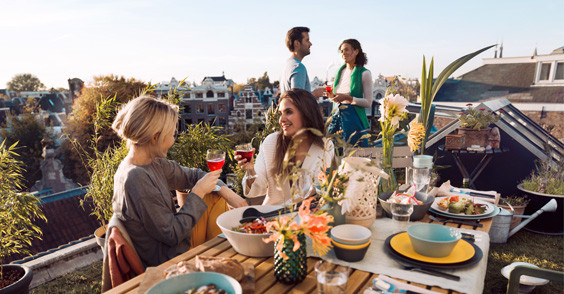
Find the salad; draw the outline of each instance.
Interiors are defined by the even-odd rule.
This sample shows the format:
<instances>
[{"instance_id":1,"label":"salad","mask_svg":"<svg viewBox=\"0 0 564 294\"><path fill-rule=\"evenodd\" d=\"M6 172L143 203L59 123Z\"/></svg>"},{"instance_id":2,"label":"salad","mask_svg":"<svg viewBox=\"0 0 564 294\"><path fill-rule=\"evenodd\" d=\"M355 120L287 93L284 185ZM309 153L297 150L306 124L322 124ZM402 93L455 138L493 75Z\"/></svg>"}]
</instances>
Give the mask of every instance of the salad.
<instances>
[{"instance_id":1,"label":"salad","mask_svg":"<svg viewBox=\"0 0 564 294\"><path fill-rule=\"evenodd\" d=\"M242 224L236 227L233 227L232 230L238 232L253 234L263 234L267 233L266 228L267 219L260 217L251 222Z\"/></svg>"},{"instance_id":2,"label":"salad","mask_svg":"<svg viewBox=\"0 0 564 294\"><path fill-rule=\"evenodd\" d=\"M464 197L456 196L446 197L437 203L440 210L447 211L451 213L462 213L466 215L477 215L482 214L486 211L487 207L485 204L481 204L475 203L472 199Z\"/></svg>"}]
</instances>

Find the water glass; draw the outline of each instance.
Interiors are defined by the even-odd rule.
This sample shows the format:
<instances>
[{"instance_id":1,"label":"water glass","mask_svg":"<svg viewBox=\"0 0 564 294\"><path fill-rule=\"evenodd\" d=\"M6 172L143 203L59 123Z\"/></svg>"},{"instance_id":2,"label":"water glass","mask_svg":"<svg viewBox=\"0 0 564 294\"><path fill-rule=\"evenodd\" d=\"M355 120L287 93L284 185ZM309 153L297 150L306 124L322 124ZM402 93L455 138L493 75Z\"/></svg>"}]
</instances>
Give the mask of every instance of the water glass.
<instances>
[{"instance_id":1,"label":"water glass","mask_svg":"<svg viewBox=\"0 0 564 294\"><path fill-rule=\"evenodd\" d=\"M417 192L421 192L426 193L430 182L431 176L431 169L427 168L423 168L409 167L407 170L407 177L406 182L416 187Z\"/></svg>"},{"instance_id":2,"label":"water glass","mask_svg":"<svg viewBox=\"0 0 564 294\"><path fill-rule=\"evenodd\" d=\"M409 224L410 217L413 212L414 208L413 207L413 203L408 204L392 203L391 208L392 218L397 232L401 232L406 230Z\"/></svg>"},{"instance_id":3,"label":"water glass","mask_svg":"<svg viewBox=\"0 0 564 294\"><path fill-rule=\"evenodd\" d=\"M344 294L346 289L347 279L348 281L349 267L338 267L333 263L326 261L322 260L317 262L314 268L316 272L317 278L317 287L318 293L323 294Z\"/></svg>"}]
</instances>

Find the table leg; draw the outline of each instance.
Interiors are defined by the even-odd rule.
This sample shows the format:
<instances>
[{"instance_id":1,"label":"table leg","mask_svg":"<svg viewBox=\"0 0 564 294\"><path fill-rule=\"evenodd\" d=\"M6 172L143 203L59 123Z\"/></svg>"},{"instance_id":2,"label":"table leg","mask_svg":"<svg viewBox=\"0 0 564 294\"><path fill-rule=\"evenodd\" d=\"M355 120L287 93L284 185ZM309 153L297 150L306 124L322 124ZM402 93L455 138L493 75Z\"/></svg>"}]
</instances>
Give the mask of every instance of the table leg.
<instances>
[{"instance_id":1,"label":"table leg","mask_svg":"<svg viewBox=\"0 0 564 294\"><path fill-rule=\"evenodd\" d=\"M452 154L456 164L460 171L463 177L463 187L465 182L471 184L471 177L461 160L458 154L456 153L450 153Z\"/></svg>"},{"instance_id":2,"label":"table leg","mask_svg":"<svg viewBox=\"0 0 564 294\"><path fill-rule=\"evenodd\" d=\"M490 154L486 154L472 172L470 176L470 187L475 190L475 187L474 182L481 173L493 158Z\"/></svg>"}]
</instances>

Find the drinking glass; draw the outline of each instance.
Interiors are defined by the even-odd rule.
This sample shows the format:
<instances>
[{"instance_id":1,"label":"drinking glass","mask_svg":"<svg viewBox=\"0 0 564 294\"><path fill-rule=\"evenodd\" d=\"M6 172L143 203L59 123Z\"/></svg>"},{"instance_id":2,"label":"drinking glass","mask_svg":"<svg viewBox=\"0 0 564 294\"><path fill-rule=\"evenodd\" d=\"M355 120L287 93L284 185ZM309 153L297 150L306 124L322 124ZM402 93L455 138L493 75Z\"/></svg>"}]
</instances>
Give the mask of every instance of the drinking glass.
<instances>
[{"instance_id":1,"label":"drinking glass","mask_svg":"<svg viewBox=\"0 0 564 294\"><path fill-rule=\"evenodd\" d=\"M409 167L407 170L407 183L410 183L411 185L415 185L417 192L421 192L426 193L430 182L431 176L431 170L428 168L423 168Z\"/></svg>"},{"instance_id":2,"label":"drinking glass","mask_svg":"<svg viewBox=\"0 0 564 294\"><path fill-rule=\"evenodd\" d=\"M409 223L410 217L413 212L413 203L408 204L392 203L391 206L392 217L395 227L398 232L401 232L406 230Z\"/></svg>"},{"instance_id":3,"label":"drinking glass","mask_svg":"<svg viewBox=\"0 0 564 294\"><path fill-rule=\"evenodd\" d=\"M207 152L207 156L206 156L208 168L211 170L209 171L214 171L218 170L222 168L225 162L225 151L213 149L208 149Z\"/></svg>"},{"instance_id":4,"label":"drinking glass","mask_svg":"<svg viewBox=\"0 0 564 294\"><path fill-rule=\"evenodd\" d=\"M237 145L235 147L235 155L239 155L243 158L247 160L247 162L251 162L253 157L254 151L251 143L247 143L243 144Z\"/></svg>"},{"instance_id":5,"label":"drinking glass","mask_svg":"<svg viewBox=\"0 0 564 294\"><path fill-rule=\"evenodd\" d=\"M226 184L229 189L234 190L236 187L236 180L237 178L235 174L234 173L230 173L226 175Z\"/></svg>"},{"instance_id":6,"label":"drinking glass","mask_svg":"<svg viewBox=\"0 0 564 294\"><path fill-rule=\"evenodd\" d=\"M326 86L325 88L327 95L326 93L327 97L328 98L333 98L334 94L333 96L333 87L331 86Z\"/></svg>"},{"instance_id":7,"label":"drinking glass","mask_svg":"<svg viewBox=\"0 0 564 294\"><path fill-rule=\"evenodd\" d=\"M321 260L316 263L315 268L317 279L317 287L318 293L323 294L338 294L345 293L346 286L348 278L349 271L349 267L338 267L334 264L327 261Z\"/></svg>"}]
</instances>

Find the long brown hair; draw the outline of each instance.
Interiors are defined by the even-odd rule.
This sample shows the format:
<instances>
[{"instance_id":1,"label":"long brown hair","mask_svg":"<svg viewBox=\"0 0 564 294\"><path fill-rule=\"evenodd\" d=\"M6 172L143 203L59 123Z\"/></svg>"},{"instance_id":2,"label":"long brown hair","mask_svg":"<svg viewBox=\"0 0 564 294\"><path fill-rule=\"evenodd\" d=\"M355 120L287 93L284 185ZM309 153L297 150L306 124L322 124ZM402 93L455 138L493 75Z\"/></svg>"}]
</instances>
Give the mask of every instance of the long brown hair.
<instances>
[{"instance_id":1,"label":"long brown hair","mask_svg":"<svg viewBox=\"0 0 564 294\"><path fill-rule=\"evenodd\" d=\"M355 60L355 66L358 67L362 67L367 64L367 58L366 53L363 52L361 45L356 39L345 39L339 46L338 50L340 51L343 44L349 44L353 49L354 50L359 50Z\"/></svg>"},{"instance_id":2,"label":"long brown hair","mask_svg":"<svg viewBox=\"0 0 564 294\"><path fill-rule=\"evenodd\" d=\"M293 88L285 92L279 99L279 106L283 99L289 99L296 107L299 111L305 129L317 129L321 134L325 135L325 126L321 112L320 107L315 98L311 93L305 90L297 88ZM281 130L276 143L275 160L273 170L274 174L279 174L288 173L290 168L288 167L284 168L284 160L288 151L288 150L293 143L293 138L285 136ZM305 130L305 134L312 143L321 147L324 147L323 138L314 133L309 130ZM293 160L295 158L289 158L289 160Z\"/></svg>"}]
</instances>

